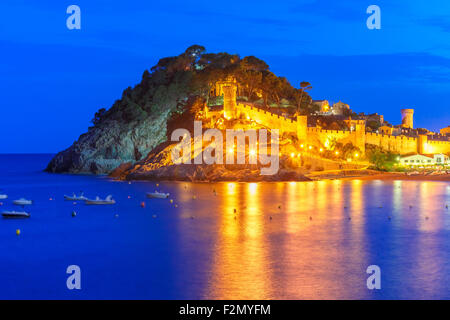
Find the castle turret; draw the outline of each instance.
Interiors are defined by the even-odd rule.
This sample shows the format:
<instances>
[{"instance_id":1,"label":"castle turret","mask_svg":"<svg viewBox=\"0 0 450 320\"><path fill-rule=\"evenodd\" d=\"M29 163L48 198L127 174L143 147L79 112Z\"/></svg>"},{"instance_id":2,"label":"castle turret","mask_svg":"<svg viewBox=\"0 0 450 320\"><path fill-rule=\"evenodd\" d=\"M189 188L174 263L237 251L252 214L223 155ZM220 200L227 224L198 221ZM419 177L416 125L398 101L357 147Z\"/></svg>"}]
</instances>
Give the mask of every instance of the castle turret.
<instances>
[{"instance_id":1,"label":"castle turret","mask_svg":"<svg viewBox=\"0 0 450 320\"><path fill-rule=\"evenodd\" d=\"M230 79L229 81L222 83L221 88L223 92L224 98L224 114L225 118L229 119L236 118L237 116L236 98L237 90L237 86L234 81Z\"/></svg>"},{"instance_id":2,"label":"castle turret","mask_svg":"<svg viewBox=\"0 0 450 320\"><path fill-rule=\"evenodd\" d=\"M401 109L402 119L402 127L407 128L413 129L413 119L414 109Z\"/></svg>"},{"instance_id":3,"label":"castle turret","mask_svg":"<svg viewBox=\"0 0 450 320\"><path fill-rule=\"evenodd\" d=\"M307 140L307 116L301 115L297 115L297 136L298 140L302 142L306 142Z\"/></svg>"}]
</instances>

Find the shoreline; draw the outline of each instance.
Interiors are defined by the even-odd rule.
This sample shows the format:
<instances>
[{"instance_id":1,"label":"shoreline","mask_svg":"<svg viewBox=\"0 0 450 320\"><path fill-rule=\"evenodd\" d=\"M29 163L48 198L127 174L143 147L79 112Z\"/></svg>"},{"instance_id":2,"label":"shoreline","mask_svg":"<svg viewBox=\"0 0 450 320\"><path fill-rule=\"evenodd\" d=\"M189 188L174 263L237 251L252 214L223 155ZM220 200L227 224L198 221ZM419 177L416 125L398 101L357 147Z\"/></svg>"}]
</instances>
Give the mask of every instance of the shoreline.
<instances>
[{"instance_id":1,"label":"shoreline","mask_svg":"<svg viewBox=\"0 0 450 320\"><path fill-rule=\"evenodd\" d=\"M413 181L450 181L450 174L428 175L420 174L408 175L404 173L398 172L384 172L373 170L367 169L359 172L354 172L357 170L349 171L345 171L341 172L337 171L327 172L315 172L310 174L306 176L313 180L317 181L330 180L381 180L390 181L394 180Z\"/></svg>"},{"instance_id":2,"label":"shoreline","mask_svg":"<svg viewBox=\"0 0 450 320\"><path fill-rule=\"evenodd\" d=\"M450 174L428 175L421 174L409 175L399 172L384 172L367 169L357 169L353 170L350 169L346 170L318 171L307 173L301 173L295 170L287 171L282 174L269 178L263 178L250 175L229 175L220 179L201 179L201 177L194 178L191 176L174 176L170 177L166 176L143 176L139 175L122 177L118 176L110 175L111 178L120 181L162 181L206 183L229 182L241 182L245 183L262 182L293 182L314 181L341 180L345 181L350 180L378 180L391 181L395 180L410 181L439 181L450 182Z\"/></svg>"},{"instance_id":3,"label":"shoreline","mask_svg":"<svg viewBox=\"0 0 450 320\"><path fill-rule=\"evenodd\" d=\"M389 172L385 173L381 173L369 176L366 176L342 178L341 180L357 180L355 179L363 180L381 180L390 181L394 180L411 181L437 181L450 182L450 174L432 175L407 175L403 173L394 173Z\"/></svg>"}]
</instances>

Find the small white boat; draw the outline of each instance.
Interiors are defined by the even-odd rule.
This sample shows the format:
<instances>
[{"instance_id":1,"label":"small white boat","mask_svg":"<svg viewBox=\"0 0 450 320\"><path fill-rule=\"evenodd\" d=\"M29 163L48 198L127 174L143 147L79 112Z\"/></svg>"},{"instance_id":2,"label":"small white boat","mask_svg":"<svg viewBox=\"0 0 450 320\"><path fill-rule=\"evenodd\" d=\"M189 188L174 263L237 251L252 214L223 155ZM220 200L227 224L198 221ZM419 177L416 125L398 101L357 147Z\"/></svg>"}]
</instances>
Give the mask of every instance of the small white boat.
<instances>
[{"instance_id":1,"label":"small white boat","mask_svg":"<svg viewBox=\"0 0 450 320\"><path fill-rule=\"evenodd\" d=\"M161 193L157 191L156 191L152 193L148 193L145 195L149 198L168 198L170 194L168 193Z\"/></svg>"},{"instance_id":2,"label":"small white boat","mask_svg":"<svg viewBox=\"0 0 450 320\"><path fill-rule=\"evenodd\" d=\"M0 194L0 200L3 200L8 198L9 197L5 194Z\"/></svg>"},{"instance_id":3,"label":"small white boat","mask_svg":"<svg viewBox=\"0 0 450 320\"><path fill-rule=\"evenodd\" d=\"M28 205L32 205L33 203L33 201L32 200L28 200L23 198L16 200L13 201L13 204L23 206Z\"/></svg>"},{"instance_id":4,"label":"small white boat","mask_svg":"<svg viewBox=\"0 0 450 320\"><path fill-rule=\"evenodd\" d=\"M31 214L24 211L19 212L17 211L5 211L1 213L4 218L29 218Z\"/></svg>"},{"instance_id":5,"label":"small white boat","mask_svg":"<svg viewBox=\"0 0 450 320\"><path fill-rule=\"evenodd\" d=\"M96 199L89 199L85 200L85 204L88 205L109 205L114 204L116 203L114 199L113 200L111 195L110 195L105 198L107 199L100 199L97 195Z\"/></svg>"},{"instance_id":6,"label":"small white boat","mask_svg":"<svg viewBox=\"0 0 450 320\"><path fill-rule=\"evenodd\" d=\"M89 199L86 196L85 198L82 192L79 197L74 194L71 196L64 195L64 199L67 201L85 201Z\"/></svg>"}]
</instances>

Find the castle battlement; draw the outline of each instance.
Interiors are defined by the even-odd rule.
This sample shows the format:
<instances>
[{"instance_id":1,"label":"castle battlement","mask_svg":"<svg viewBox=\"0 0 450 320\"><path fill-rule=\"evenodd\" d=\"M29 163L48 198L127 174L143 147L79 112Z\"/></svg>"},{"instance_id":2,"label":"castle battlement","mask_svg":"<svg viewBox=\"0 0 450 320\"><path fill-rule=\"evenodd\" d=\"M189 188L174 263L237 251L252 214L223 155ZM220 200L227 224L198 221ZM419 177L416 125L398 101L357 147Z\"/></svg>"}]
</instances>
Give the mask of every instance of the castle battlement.
<instances>
[{"instance_id":1,"label":"castle battlement","mask_svg":"<svg viewBox=\"0 0 450 320\"><path fill-rule=\"evenodd\" d=\"M295 119L281 115L245 102L240 101L236 102L236 83L231 80L221 84L220 90L224 93L224 114L227 119L238 118L244 116L272 129L278 129L280 134L287 133L295 133L300 143L306 143L318 147L322 147L329 144L330 140L334 139L342 144L351 143L356 147L360 149L363 155L365 152L365 147L366 143L376 145L385 150L395 152L400 154L419 153L450 153L450 141L429 140L425 134L418 137L410 137L401 135L397 136L378 133L366 132L366 125L365 120L344 120L348 125L350 130L329 130L307 126L307 116L299 116ZM402 117L403 127L412 128L413 124L413 109L402 109Z\"/></svg>"}]
</instances>

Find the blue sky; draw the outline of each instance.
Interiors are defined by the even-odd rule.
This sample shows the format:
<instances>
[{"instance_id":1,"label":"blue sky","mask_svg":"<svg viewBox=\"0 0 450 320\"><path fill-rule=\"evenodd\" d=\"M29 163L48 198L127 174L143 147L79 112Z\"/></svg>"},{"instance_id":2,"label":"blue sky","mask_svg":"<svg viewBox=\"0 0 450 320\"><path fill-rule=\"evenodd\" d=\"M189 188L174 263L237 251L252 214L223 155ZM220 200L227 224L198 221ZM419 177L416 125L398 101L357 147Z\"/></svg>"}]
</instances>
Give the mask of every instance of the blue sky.
<instances>
[{"instance_id":1,"label":"blue sky","mask_svg":"<svg viewBox=\"0 0 450 320\"><path fill-rule=\"evenodd\" d=\"M31 152L56 152L69 146L87 129L95 111L102 107L109 108L126 87L135 85L139 81L144 70L154 65L161 57L180 54L191 44L202 44L210 52L225 52L257 56L265 60L276 74L284 76L295 86L302 80L310 81L314 87L311 94L314 99L343 100L357 112L379 112L394 125L400 122L400 108L415 108L415 125L437 130L450 124L450 2L441 0L415 1L344 0L338 1L315 1L311 0L223 2L217 1L55 1L25 1L17 0L0 2L0 86L1 90L0 111L0 153ZM68 30L66 26L66 7L76 3L81 9L81 30ZM374 3L381 8L381 30L369 30L366 26L366 8Z\"/></svg>"}]
</instances>

